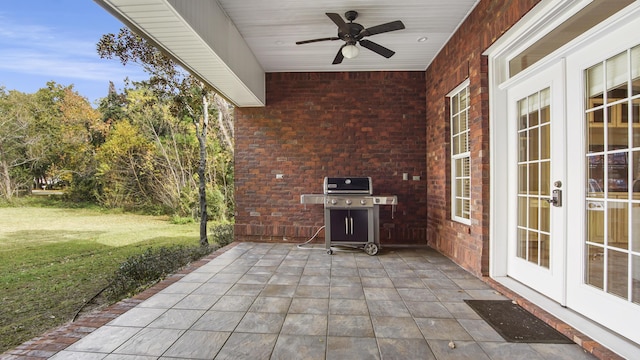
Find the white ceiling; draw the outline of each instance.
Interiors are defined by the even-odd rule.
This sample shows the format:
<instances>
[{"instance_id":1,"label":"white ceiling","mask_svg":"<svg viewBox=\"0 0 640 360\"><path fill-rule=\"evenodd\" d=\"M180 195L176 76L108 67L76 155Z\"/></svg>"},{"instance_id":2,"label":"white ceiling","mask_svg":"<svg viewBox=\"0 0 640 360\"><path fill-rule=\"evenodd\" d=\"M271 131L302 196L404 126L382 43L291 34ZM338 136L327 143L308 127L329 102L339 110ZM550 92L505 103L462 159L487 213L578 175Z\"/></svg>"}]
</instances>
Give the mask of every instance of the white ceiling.
<instances>
[{"instance_id":1,"label":"white ceiling","mask_svg":"<svg viewBox=\"0 0 640 360\"><path fill-rule=\"evenodd\" d=\"M270 72L383 71L424 71L479 0L399 0L391 1L369 0L94 0L136 32L144 35L237 106L264 106L266 99L264 74ZM355 21L366 28L398 20L404 23L405 29L370 36L365 38L396 52L389 60L361 46L357 58L343 60L342 64L332 65L333 59L344 42L340 40L296 45L296 41L337 36L337 25L324 13L339 13L344 19L344 12L354 10L360 14Z\"/></svg>"},{"instance_id":2,"label":"white ceiling","mask_svg":"<svg viewBox=\"0 0 640 360\"><path fill-rule=\"evenodd\" d=\"M365 0L217 0L235 25L266 72L331 71L421 70L425 70L435 56L479 0L397 0L391 1ZM339 65L331 64L343 41L339 40L296 45L295 41L337 36L337 27L324 13L339 13L344 19L344 12L355 9L359 15L355 21L366 28L401 19L406 29L376 35L366 38L396 52L391 58L387 59L361 46L359 56L353 59L346 59ZM423 42L417 42L422 37L428 38Z\"/></svg>"}]
</instances>

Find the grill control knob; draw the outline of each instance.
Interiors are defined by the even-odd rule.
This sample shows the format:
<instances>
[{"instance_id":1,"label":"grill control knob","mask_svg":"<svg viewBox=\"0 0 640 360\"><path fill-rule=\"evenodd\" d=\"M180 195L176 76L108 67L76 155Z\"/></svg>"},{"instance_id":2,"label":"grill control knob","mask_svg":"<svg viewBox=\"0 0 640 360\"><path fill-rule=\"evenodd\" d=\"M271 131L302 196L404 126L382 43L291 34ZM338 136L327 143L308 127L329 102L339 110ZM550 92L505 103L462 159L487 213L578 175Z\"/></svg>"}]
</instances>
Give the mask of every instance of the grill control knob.
<instances>
[{"instance_id":1,"label":"grill control knob","mask_svg":"<svg viewBox=\"0 0 640 360\"><path fill-rule=\"evenodd\" d=\"M345 202L347 205L351 205L352 204L352 200L350 199L346 199Z\"/></svg>"},{"instance_id":2,"label":"grill control knob","mask_svg":"<svg viewBox=\"0 0 640 360\"><path fill-rule=\"evenodd\" d=\"M367 201L366 199L361 199L360 202L361 205L366 205Z\"/></svg>"},{"instance_id":3,"label":"grill control knob","mask_svg":"<svg viewBox=\"0 0 640 360\"><path fill-rule=\"evenodd\" d=\"M336 205L338 201L336 200L338 199L331 199L331 203L332 205Z\"/></svg>"}]
</instances>

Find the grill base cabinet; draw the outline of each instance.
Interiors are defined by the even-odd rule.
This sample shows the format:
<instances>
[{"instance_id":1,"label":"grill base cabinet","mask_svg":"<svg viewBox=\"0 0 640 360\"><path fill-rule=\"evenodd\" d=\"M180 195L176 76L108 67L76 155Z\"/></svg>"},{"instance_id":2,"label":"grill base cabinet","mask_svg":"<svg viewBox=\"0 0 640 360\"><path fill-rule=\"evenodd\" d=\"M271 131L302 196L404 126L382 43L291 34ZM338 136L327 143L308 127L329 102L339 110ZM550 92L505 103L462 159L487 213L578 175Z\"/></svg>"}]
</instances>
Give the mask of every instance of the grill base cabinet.
<instances>
[{"instance_id":1,"label":"grill base cabinet","mask_svg":"<svg viewBox=\"0 0 640 360\"><path fill-rule=\"evenodd\" d=\"M364 209L349 209L331 208L325 209L325 246L328 254L333 254L332 246L338 246L342 245L364 247L365 252L370 255L375 255L378 251L379 247L378 232L376 226L376 206Z\"/></svg>"}]
</instances>

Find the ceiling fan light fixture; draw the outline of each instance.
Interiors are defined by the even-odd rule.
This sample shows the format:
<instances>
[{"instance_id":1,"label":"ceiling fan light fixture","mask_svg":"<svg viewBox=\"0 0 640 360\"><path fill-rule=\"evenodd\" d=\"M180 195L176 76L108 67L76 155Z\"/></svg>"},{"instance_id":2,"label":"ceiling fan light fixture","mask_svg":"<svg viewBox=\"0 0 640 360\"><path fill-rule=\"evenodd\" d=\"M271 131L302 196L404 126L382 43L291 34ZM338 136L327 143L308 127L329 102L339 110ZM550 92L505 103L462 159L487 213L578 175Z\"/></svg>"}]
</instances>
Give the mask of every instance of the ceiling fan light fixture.
<instances>
[{"instance_id":1,"label":"ceiling fan light fixture","mask_svg":"<svg viewBox=\"0 0 640 360\"><path fill-rule=\"evenodd\" d=\"M359 53L359 49L354 45L347 45L343 47L341 51L343 56L348 59L351 59L357 57Z\"/></svg>"}]
</instances>

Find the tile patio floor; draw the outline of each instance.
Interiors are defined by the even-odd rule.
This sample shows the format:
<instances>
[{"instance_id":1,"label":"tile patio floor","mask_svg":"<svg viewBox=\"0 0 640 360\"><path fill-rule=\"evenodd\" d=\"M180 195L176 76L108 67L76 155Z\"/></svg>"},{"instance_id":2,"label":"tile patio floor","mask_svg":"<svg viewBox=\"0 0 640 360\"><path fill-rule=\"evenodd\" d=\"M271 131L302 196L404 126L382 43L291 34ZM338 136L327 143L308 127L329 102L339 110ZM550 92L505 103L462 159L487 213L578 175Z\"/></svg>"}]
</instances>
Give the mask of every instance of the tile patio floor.
<instances>
[{"instance_id":1,"label":"tile patio floor","mask_svg":"<svg viewBox=\"0 0 640 360\"><path fill-rule=\"evenodd\" d=\"M252 359L528 359L594 359L577 344L540 344L508 343L464 303L462 299L507 299L478 278L474 277L440 254L428 248L383 248L377 256L369 256L360 251L337 251L330 257L319 245L314 249L300 249L290 244L238 243L143 301L136 302L120 315L76 338L47 353L42 346L39 354L52 355L50 359ZM28 354L28 344L2 356L8 359L23 359L19 353ZM29 344L37 350L38 341Z\"/></svg>"}]
</instances>

